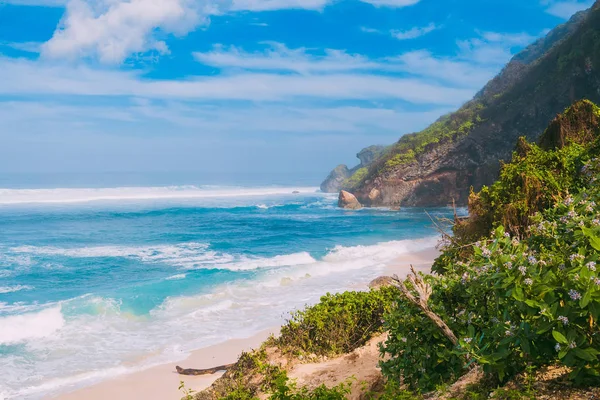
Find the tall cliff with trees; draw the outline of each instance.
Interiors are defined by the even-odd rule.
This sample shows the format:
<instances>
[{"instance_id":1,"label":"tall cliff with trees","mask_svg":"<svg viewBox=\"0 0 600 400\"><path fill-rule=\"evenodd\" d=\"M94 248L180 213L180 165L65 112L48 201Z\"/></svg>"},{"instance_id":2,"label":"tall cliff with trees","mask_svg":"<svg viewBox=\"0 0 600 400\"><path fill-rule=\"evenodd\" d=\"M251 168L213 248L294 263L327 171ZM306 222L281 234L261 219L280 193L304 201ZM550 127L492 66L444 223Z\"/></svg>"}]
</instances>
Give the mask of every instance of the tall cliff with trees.
<instances>
[{"instance_id":1,"label":"tall cliff with trees","mask_svg":"<svg viewBox=\"0 0 600 400\"><path fill-rule=\"evenodd\" d=\"M476 96L457 111L443 117L421 132L405 135L358 175L345 178L353 185L345 187L356 195L363 204L375 206L443 206L455 202L463 205L467 203L471 187L478 191L483 185L490 185L498 175L502 162L509 160L516 141L522 136L529 140L537 140L551 120L574 101L585 98L600 103L600 0L591 9L574 15L569 22L554 29L546 36L516 55L500 74L488 83Z\"/></svg>"}]
</instances>

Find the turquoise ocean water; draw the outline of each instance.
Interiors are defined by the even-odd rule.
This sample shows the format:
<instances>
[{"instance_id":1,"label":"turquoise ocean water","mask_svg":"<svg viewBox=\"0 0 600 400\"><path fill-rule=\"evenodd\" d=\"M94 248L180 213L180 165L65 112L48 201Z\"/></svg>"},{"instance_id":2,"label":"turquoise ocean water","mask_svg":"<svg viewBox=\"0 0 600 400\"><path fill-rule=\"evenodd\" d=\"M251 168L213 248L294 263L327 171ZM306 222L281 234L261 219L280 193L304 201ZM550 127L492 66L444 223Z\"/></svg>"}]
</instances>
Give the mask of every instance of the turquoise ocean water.
<instances>
[{"instance_id":1,"label":"turquoise ocean water","mask_svg":"<svg viewBox=\"0 0 600 400\"><path fill-rule=\"evenodd\" d=\"M323 194L311 187L274 187L166 186L150 187L39 189L0 189L0 399L37 399L165 362L183 359L190 351L236 337L245 337L283 322L290 311L317 301L322 294L356 288L381 274L384 264L406 253L436 244L436 233L424 209L399 210L372 209L350 212L335 208L336 196ZM450 209L429 209L432 216L450 216Z\"/></svg>"}]
</instances>

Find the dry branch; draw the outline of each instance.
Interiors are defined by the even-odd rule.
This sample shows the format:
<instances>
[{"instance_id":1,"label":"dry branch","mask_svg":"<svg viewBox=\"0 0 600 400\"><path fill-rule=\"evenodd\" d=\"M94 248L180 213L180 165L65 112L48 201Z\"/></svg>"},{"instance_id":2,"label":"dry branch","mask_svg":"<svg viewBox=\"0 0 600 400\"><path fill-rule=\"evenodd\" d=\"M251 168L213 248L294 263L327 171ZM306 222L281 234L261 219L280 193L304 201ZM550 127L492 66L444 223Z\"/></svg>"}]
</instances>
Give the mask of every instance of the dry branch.
<instances>
[{"instance_id":1,"label":"dry branch","mask_svg":"<svg viewBox=\"0 0 600 400\"><path fill-rule=\"evenodd\" d=\"M176 365L177 372L182 375L207 375L214 374L220 371L225 371L235 366L235 362L234 364L229 364L215 367L206 369L184 369Z\"/></svg>"},{"instance_id":2,"label":"dry branch","mask_svg":"<svg viewBox=\"0 0 600 400\"><path fill-rule=\"evenodd\" d=\"M457 337L444 321L436 314L432 311L428 305L428 301L432 293L432 289L430 285L424 282L420 276L416 272L413 266L411 264L411 274L407 277L417 294L417 297L409 290L401 279L396 275L393 276L392 286L393 285L401 290L401 291L408 300L416 306L437 326L438 326L445 336L456 346L459 343Z\"/></svg>"}]
</instances>

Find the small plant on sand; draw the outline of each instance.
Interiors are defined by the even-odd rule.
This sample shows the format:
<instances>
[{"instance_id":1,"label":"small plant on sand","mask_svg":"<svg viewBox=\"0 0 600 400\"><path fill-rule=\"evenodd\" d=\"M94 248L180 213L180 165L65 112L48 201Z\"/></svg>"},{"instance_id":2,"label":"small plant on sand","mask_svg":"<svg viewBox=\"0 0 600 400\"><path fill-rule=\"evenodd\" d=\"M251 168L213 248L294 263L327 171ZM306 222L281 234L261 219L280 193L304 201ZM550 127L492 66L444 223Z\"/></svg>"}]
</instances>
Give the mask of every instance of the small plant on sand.
<instances>
[{"instance_id":1,"label":"small plant on sand","mask_svg":"<svg viewBox=\"0 0 600 400\"><path fill-rule=\"evenodd\" d=\"M182 392L184 395L183 399L188 400L193 400L195 391L191 389L186 387L184 381L180 381L180 386L179 384L178 390Z\"/></svg>"}]
</instances>

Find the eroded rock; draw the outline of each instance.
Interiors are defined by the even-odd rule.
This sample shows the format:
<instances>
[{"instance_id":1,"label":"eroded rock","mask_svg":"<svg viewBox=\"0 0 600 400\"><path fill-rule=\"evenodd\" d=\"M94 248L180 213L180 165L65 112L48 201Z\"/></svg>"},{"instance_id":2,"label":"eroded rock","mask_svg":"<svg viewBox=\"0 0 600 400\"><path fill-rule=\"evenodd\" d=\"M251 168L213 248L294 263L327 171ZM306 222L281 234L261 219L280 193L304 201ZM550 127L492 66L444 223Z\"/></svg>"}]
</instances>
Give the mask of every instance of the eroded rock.
<instances>
[{"instance_id":1,"label":"eroded rock","mask_svg":"<svg viewBox=\"0 0 600 400\"><path fill-rule=\"evenodd\" d=\"M358 200L352 193L342 190L339 195L338 206L342 208L347 209L357 210L362 208L361 204Z\"/></svg>"}]
</instances>

